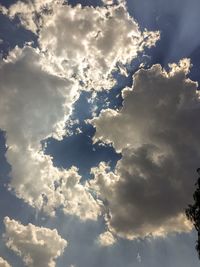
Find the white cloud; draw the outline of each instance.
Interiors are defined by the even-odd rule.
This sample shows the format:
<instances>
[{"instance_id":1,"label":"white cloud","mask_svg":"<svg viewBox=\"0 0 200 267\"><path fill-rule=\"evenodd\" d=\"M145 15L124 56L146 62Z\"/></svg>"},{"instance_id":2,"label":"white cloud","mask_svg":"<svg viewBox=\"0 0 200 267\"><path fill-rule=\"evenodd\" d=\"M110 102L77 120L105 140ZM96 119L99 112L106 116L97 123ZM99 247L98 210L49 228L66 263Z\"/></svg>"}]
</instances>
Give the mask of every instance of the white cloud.
<instances>
[{"instance_id":1,"label":"white cloud","mask_svg":"<svg viewBox=\"0 0 200 267\"><path fill-rule=\"evenodd\" d=\"M0 5L0 13L5 14L3 15L7 15L8 10L7 9L7 8L2 5Z\"/></svg>"},{"instance_id":2,"label":"white cloud","mask_svg":"<svg viewBox=\"0 0 200 267\"><path fill-rule=\"evenodd\" d=\"M102 0L102 2L106 5L111 5L115 2L112 0Z\"/></svg>"},{"instance_id":3,"label":"white cloud","mask_svg":"<svg viewBox=\"0 0 200 267\"><path fill-rule=\"evenodd\" d=\"M123 4L106 7L97 8L87 7L82 8L80 5L73 7L68 5L56 7L52 15L44 17L44 23L39 32L39 40L41 48L46 51L49 57L61 73L71 73L71 75L75 75L77 79L84 83L84 88L89 89L94 88L95 90L108 89L114 85L114 81L111 74L116 67L118 62L124 64L128 63L137 56L139 51L142 51L144 46L153 46L159 37L158 33L149 32L141 33L137 24L129 15Z\"/></svg>"},{"instance_id":4,"label":"white cloud","mask_svg":"<svg viewBox=\"0 0 200 267\"><path fill-rule=\"evenodd\" d=\"M116 240L111 232L107 231L99 235L98 240L98 242L101 246L106 247L113 246L111 245L115 244Z\"/></svg>"},{"instance_id":5,"label":"white cloud","mask_svg":"<svg viewBox=\"0 0 200 267\"><path fill-rule=\"evenodd\" d=\"M22 25L23 26L29 30L37 34L38 29L40 26L42 22L42 16L47 10L51 10L53 5L57 3L62 3L62 1L56 0L29 0L31 1L21 2L23 1L18 1L10 6L8 9L3 6L0 6L0 12L8 16L12 19L13 19L17 16L18 16Z\"/></svg>"},{"instance_id":6,"label":"white cloud","mask_svg":"<svg viewBox=\"0 0 200 267\"><path fill-rule=\"evenodd\" d=\"M60 202L60 206L62 204L64 213L78 216L80 219L85 220L89 219L93 220L97 220L98 216L101 215L101 209L102 203L94 198L87 189L84 184L81 184L80 179L81 181L81 176L77 174L77 169L74 167L66 171L63 170L60 174L60 179L58 185L58 186L55 192L56 198L59 198Z\"/></svg>"},{"instance_id":7,"label":"white cloud","mask_svg":"<svg viewBox=\"0 0 200 267\"><path fill-rule=\"evenodd\" d=\"M75 82L66 78L61 78L52 74L51 72L44 70L45 64L43 54L37 50L30 47L26 47L22 49L17 48L12 51L7 59L1 62L0 67L1 86L0 87L2 97L0 101L1 117L1 128L9 122L10 124L10 135L12 134L15 136L9 136L11 144L16 137L20 144L28 145L27 142L30 142L34 147L38 146L38 142L47 137L53 134L57 137L61 137L64 133L62 130L65 122L71 111L71 107L77 97L77 87ZM17 118L13 115L17 114Z\"/></svg>"},{"instance_id":8,"label":"white cloud","mask_svg":"<svg viewBox=\"0 0 200 267\"><path fill-rule=\"evenodd\" d=\"M65 122L70 114L72 105L76 99L78 94L78 89L75 81L59 77L47 71L47 65L44 55L38 50L28 47L21 49L17 48L10 53L9 57L0 64L0 78L1 82L0 89L1 96L0 103L0 128L6 131L6 141L8 148L6 156L12 167L12 178L10 188L14 190L17 196L21 198L34 207L38 209L42 209L52 215L57 207L62 206L66 213L77 215L84 219L96 219L100 212L99 204L93 198L80 182L80 178L75 167L68 170L62 170L54 167L50 156L44 155L40 141L50 136L57 138L61 138L64 133Z\"/></svg>"},{"instance_id":9,"label":"white cloud","mask_svg":"<svg viewBox=\"0 0 200 267\"><path fill-rule=\"evenodd\" d=\"M200 161L199 135L200 135L199 119L200 105L199 94L197 90L197 84L186 77L190 64L189 60L185 59L178 65L172 64L169 73L162 69L160 65L155 65L147 70L141 69L134 76L133 88L126 88L123 92L124 101L122 109L118 111L108 109L102 112L99 117L92 120L92 124L96 127L95 140L101 140L105 142L111 142L116 150L122 153L122 159L118 162L114 173L110 171L105 164L101 163L99 168L93 168L94 179L89 185L96 191L100 198L106 200L108 226L111 231L121 236L129 238L142 237L149 235L162 236L170 232L191 231L191 224L185 219L184 210L191 201L195 180L195 170Z\"/></svg>"},{"instance_id":10,"label":"white cloud","mask_svg":"<svg viewBox=\"0 0 200 267\"><path fill-rule=\"evenodd\" d=\"M11 265L6 261L4 259L0 257L0 267L11 267Z\"/></svg>"},{"instance_id":11,"label":"white cloud","mask_svg":"<svg viewBox=\"0 0 200 267\"><path fill-rule=\"evenodd\" d=\"M23 259L25 265L29 267L54 267L56 259L63 254L64 250L67 245L67 241L61 238L56 229L52 230L47 228L34 226L36 225L29 224L25 226L18 222L7 217L5 217L4 222L6 230L4 237L6 242L6 246L13 251L19 256Z\"/></svg>"},{"instance_id":12,"label":"white cloud","mask_svg":"<svg viewBox=\"0 0 200 267\"><path fill-rule=\"evenodd\" d=\"M112 71L116 69L118 62L122 64L127 64L141 52L145 46L149 47L155 44L159 37L159 32L141 32L136 22L129 15L124 4L115 5L95 8L91 7L83 7L80 5L73 7L67 4L63 5L61 1L46 0L45 2L35 1L26 3L18 2L10 7L7 14L12 18L16 15L18 15L23 26L38 34L40 47L45 52L55 71L59 74L76 77L83 85L84 89L89 89L93 88L96 90L105 89L109 89L114 85L115 81L112 76Z\"/></svg>"}]
</instances>

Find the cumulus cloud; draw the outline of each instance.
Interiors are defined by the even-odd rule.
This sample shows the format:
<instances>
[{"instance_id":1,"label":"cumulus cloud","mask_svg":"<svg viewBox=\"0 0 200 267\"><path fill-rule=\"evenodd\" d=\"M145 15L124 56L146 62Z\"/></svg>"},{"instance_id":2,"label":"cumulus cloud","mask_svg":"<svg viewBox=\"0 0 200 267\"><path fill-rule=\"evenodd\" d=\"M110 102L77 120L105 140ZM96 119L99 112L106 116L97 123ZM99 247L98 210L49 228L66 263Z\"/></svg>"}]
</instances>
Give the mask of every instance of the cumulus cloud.
<instances>
[{"instance_id":1,"label":"cumulus cloud","mask_svg":"<svg viewBox=\"0 0 200 267\"><path fill-rule=\"evenodd\" d=\"M6 261L4 259L0 257L0 267L11 267L11 265Z\"/></svg>"},{"instance_id":2,"label":"cumulus cloud","mask_svg":"<svg viewBox=\"0 0 200 267\"><path fill-rule=\"evenodd\" d=\"M113 235L110 231L107 231L99 235L98 240L98 244L99 242L100 246L107 247L112 246L116 241L116 240Z\"/></svg>"},{"instance_id":3,"label":"cumulus cloud","mask_svg":"<svg viewBox=\"0 0 200 267\"><path fill-rule=\"evenodd\" d=\"M92 123L96 128L95 140L112 143L115 149L122 153L122 158L117 164L115 171L111 172L105 164L101 163L99 167L92 170L94 178L89 184L106 203L107 213L106 219L110 230L121 236L129 238L142 237L149 235L162 236L170 232L191 231L191 224L185 219L184 209L191 200L195 178L194 172L200 161L200 147L199 140L200 130L199 123L200 101L196 83L186 77L191 63L188 59L184 59L177 65L171 63L169 72L162 69L160 65L154 65L149 70L141 69L134 75L134 83L132 88L124 88L123 93L124 100L122 109L118 111L108 109L102 112L99 117L93 119Z\"/></svg>"},{"instance_id":4,"label":"cumulus cloud","mask_svg":"<svg viewBox=\"0 0 200 267\"><path fill-rule=\"evenodd\" d=\"M62 207L64 212L78 216L83 219L96 219L101 213L101 203L95 199L85 186L81 183L77 168L73 167L69 170L62 170L54 167L50 156L45 155L40 142L50 136L61 139L65 133L65 123L71 113L72 105L78 97L81 86L88 89L94 88L98 90L103 87L108 90L113 84L112 72L119 63L123 65L131 61L146 46L151 47L159 37L159 32L141 32L136 22L129 16L124 3L105 7L83 7L79 5L73 7L62 1L42 0L33 0L24 2L18 1L7 9L1 5L0 12L12 18L18 16L23 26L37 34L39 46L36 50L26 45L23 49L15 48L6 59L0 62L0 78L1 82L0 89L1 96L0 103L0 128L6 131L6 140L8 148L6 155L8 160L12 167L10 190L14 190L15 194L34 207L53 215L57 207Z\"/></svg>"},{"instance_id":5,"label":"cumulus cloud","mask_svg":"<svg viewBox=\"0 0 200 267\"><path fill-rule=\"evenodd\" d=\"M42 49L45 50L50 58L62 73L68 71L83 83L85 89L93 88L98 91L103 88L108 89L114 85L114 81L112 75L112 71L116 69L117 63L125 64L129 62L138 55L138 52L143 50L144 46L153 46L159 37L159 32L147 32L141 33L137 24L129 15L124 4L98 8L76 6L72 8L69 4L62 7L57 7L54 11L50 18L47 15L44 19L44 23L39 34L39 42Z\"/></svg>"},{"instance_id":6,"label":"cumulus cloud","mask_svg":"<svg viewBox=\"0 0 200 267\"><path fill-rule=\"evenodd\" d=\"M47 66L44 55L38 50L30 47L26 47L22 49L17 48L10 53L9 57L0 63L0 78L1 82L0 89L1 96L0 103L0 128L6 131L6 141L8 148L6 156L12 167L10 189L13 189L18 197L23 199L29 204L38 209L42 209L52 215L57 207L62 206L66 213L77 215L84 219L96 219L100 211L99 205L93 198L80 182L80 177L77 169L73 167L69 170L62 170L54 167L50 156L44 155L40 141L50 136L57 138L63 138L65 123L71 111L72 105L76 99L78 94L78 89L74 80L59 77L46 70Z\"/></svg>"},{"instance_id":7,"label":"cumulus cloud","mask_svg":"<svg viewBox=\"0 0 200 267\"><path fill-rule=\"evenodd\" d=\"M76 84L71 80L64 78L60 78L45 70L44 56L38 50L27 46L22 49L16 48L10 53L7 59L2 61L0 65L1 93L3 96L0 101L1 117L1 126L4 127L9 121L10 125L10 134L15 135L10 137L10 142L17 138L17 142L27 147L27 142L31 142L34 146L38 146L38 141L50 135L54 134L55 137L61 137L63 134L62 130L65 122L71 110L71 106L75 100L77 95L77 91ZM17 118L15 118L14 114L17 114ZM13 130L17 128L17 132Z\"/></svg>"},{"instance_id":8,"label":"cumulus cloud","mask_svg":"<svg viewBox=\"0 0 200 267\"><path fill-rule=\"evenodd\" d=\"M56 229L52 230L47 228L34 226L36 225L29 224L25 226L18 222L7 217L5 217L4 222L6 231L4 235L5 242L7 247L15 252L19 256L22 258L25 265L31 267L55 267L55 261L59 256L63 254L64 250L67 245L67 241L61 238Z\"/></svg>"},{"instance_id":9,"label":"cumulus cloud","mask_svg":"<svg viewBox=\"0 0 200 267\"><path fill-rule=\"evenodd\" d=\"M108 89L114 85L115 81L112 76L112 71L116 69L118 63L126 65L141 52L145 46L150 47L154 45L159 38L159 32L141 32L137 23L129 15L124 4L110 5L106 7L83 7L80 5L73 7L62 1L55 1L49 0L43 1L37 0L24 3L19 1L8 9L7 14L12 18L18 15L23 26L38 34L38 39L40 47L45 53L57 73L66 76L72 75L83 85L84 89L89 89L94 88L95 90ZM105 1L109 4L113 1Z\"/></svg>"}]
</instances>

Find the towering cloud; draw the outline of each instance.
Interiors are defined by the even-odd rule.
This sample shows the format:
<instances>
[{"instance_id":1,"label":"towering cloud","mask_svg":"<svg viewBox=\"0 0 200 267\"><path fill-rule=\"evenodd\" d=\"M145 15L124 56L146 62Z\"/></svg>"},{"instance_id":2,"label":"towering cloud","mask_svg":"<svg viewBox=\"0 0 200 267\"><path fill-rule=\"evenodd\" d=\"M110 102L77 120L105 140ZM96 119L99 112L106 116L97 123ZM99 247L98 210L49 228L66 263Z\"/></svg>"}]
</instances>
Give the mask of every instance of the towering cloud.
<instances>
[{"instance_id":1,"label":"towering cloud","mask_svg":"<svg viewBox=\"0 0 200 267\"><path fill-rule=\"evenodd\" d=\"M195 178L194 172L200 161L200 149L199 140L200 130L199 123L200 101L196 83L190 80L186 76L189 70L190 64L189 60L185 59L178 64L171 64L169 72L162 69L160 65L155 65L147 70L141 69L135 74L133 87L124 89L123 94L124 101L122 109L118 111L108 109L102 112L99 117L93 119L92 123L96 128L95 140L101 140L105 142L111 142L116 150L122 152L122 158L118 163L114 173L109 171L108 166L102 163L98 168L93 168L94 180L89 184L107 204L107 222L111 231L128 238L143 237L151 234L156 235L164 235L169 232L189 231L191 227L184 215L184 210L191 199Z\"/></svg>"},{"instance_id":2,"label":"towering cloud","mask_svg":"<svg viewBox=\"0 0 200 267\"><path fill-rule=\"evenodd\" d=\"M55 267L55 262L56 258L63 254L65 248L67 244L66 240L62 239L55 229L53 230L47 228L34 226L36 225L29 224L25 226L18 222L7 217L4 220L6 231L4 236L6 243L7 247L14 251L18 255L23 259L25 265L29 267Z\"/></svg>"}]
</instances>

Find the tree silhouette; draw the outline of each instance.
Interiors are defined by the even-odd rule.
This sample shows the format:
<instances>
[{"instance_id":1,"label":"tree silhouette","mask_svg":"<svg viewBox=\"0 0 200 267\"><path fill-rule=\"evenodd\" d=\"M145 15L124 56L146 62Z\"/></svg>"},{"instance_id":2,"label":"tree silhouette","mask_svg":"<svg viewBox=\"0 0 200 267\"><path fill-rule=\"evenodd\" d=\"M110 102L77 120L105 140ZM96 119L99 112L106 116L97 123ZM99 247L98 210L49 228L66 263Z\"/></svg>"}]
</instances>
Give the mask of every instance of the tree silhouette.
<instances>
[{"instance_id":1,"label":"tree silhouette","mask_svg":"<svg viewBox=\"0 0 200 267\"><path fill-rule=\"evenodd\" d=\"M187 209L186 210L186 215L188 219L192 222L194 226L197 231L198 237L196 243L196 249L198 253L199 258L200 260L200 177L198 177L198 179L195 185L196 185L196 189L193 195L194 203L193 205L189 205ZM197 172L200 176L200 168L199 169L198 167Z\"/></svg>"}]
</instances>

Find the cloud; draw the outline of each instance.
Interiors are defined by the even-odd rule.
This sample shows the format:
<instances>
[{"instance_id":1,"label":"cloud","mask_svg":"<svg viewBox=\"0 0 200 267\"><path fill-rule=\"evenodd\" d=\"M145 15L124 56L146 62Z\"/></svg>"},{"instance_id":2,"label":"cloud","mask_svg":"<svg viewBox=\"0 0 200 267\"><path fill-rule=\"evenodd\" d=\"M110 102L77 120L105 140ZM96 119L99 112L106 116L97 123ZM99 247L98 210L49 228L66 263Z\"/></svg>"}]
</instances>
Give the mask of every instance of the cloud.
<instances>
[{"instance_id":1,"label":"cloud","mask_svg":"<svg viewBox=\"0 0 200 267\"><path fill-rule=\"evenodd\" d=\"M10 249L14 251L16 254L22 258L25 265L31 267L54 267L56 258L63 254L64 250L67 245L67 241L61 238L56 229L52 230L47 228L34 226L36 225L29 224L25 226L18 222L7 217L5 217L4 222L6 230L4 237L6 242L6 246Z\"/></svg>"},{"instance_id":2,"label":"cloud","mask_svg":"<svg viewBox=\"0 0 200 267\"><path fill-rule=\"evenodd\" d=\"M46 2L36 1L25 3L19 1L15 4L11 5L7 13L9 17L13 18L17 15L20 19L23 26L37 34L40 48L45 52L55 71L59 74L76 77L85 90L92 89L99 90L112 88L115 83L112 73L117 67L117 63L124 64L130 63L144 48L153 46L159 38L159 32L141 32L137 23L129 15L124 4L113 5L105 7L82 7L80 4L73 7L61 1L46 0Z\"/></svg>"},{"instance_id":3,"label":"cloud","mask_svg":"<svg viewBox=\"0 0 200 267\"><path fill-rule=\"evenodd\" d=\"M0 267L11 267L11 265L6 261L4 259L0 257Z\"/></svg>"},{"instance_id":4,"label":"cloud","mask_svg":"<svg viewBox=\"0 0 200 267\"><path fill-rule=\"evenodd\" d=\"M84 89L89 89L93 88L96 90L112 88L115 82L111 74L115 70L118 63L125 64L129 62L138 55L138 52L143 50L144 46L153 46L159 37L159 32L147 32L141 33L137 24L129 15L124 4L98 8L86 7L83 8L79 5L73 8L68 5L62 6L58 6L50 16L44 17L44 23L41 28L39 34L39 42L42 49L46 51L48 55L54 62L61 72L66 73L66 70L72 74L84 84Z\"/></svg>"},{"instance_id":5,"label":"cloud","mask_svg":"<svg viewBox=\"0 0 200 267\"><path fill-rule=\"evenodd\" d=\"M110 230L119 235L128 238L143 237L148 235L163 236L170 232L191 231L191 224L185 219L184 208L190 203L196 177L194 173L200 162L200 150L199 139L200 131L199 122L200 102L196 83L187 78L190 65L190 60L184 59L177 65L171 63L169 72L162 69L160 65L154 65L149 70L141 69L134 75L134 83L132 88L123 89L123 96L124 100L122 109L118 111L108 109L101 112L100 116L91 121L96 128L95 141L111 142L116 150L122 153L122 158L117 164L115 171L111 172L105 164L101 163L99 167L92 170L94 178L89 184L105 202L107 211L107 222Z\"/></svg>"},{"instance_id":6,"label":"cloud","mask_svg":"<svg viewBox=\"0 0 200 267\"><path fill-rule=\"evenodd\" d=\"M73 81L66 78L61 78L46 70L43 54L39 52L40 51L27 46L22 49L18 48L14 49L9 55L7 59L1 62L0 66L1 88L1 93L4 97L0 100L1 116L1 125L4 126L9 120L10 126L14 128L10 130L10 134L15 133L10 138L12 143L14 139L18 139L17 143L28 145L27 142L33 143L33 146L38 146L38 142L48 136L53 134L57 137L61 137L63 133L62 129L65 121L69 115L71 110L71 106L76 99L77 93L76 85ZM15 115L16 113L18 116L17 121Z\"/></svg>"},{"instance_id":7,"label":"cloud","mask_svg":"<svg viewBox=\"0 0 200 267\"><path fill-rule=\"evenodd\" d=\"M106 247L113 246L111 245L115 244L116 240L111 232L107 231L99 235L98 240L98 244L99 242L100 246Z\"/></svg>"},{"instance_id":8,"label":"cloud","mask_svg":"<svg viewBox=\"0 0 200 267\"><path fill-rule=\"evenodd\" d=\"M38 0L32 0L30 1L25 2L21 1L18 1L10 6L8 9L1 5L0 6L0 12L12 19L13 19L17 16L18 16L22 25L22 26L36 34L37 34L38 28L40 27L42 20L42 14L46 11L51 9L54 4L59 2L63 2L58 0L57 1L49 0L42 0L44 1Z\"/></svg>"},{"instance_id":9,"label":"cloud","mask_svg":"<svg viewBox=\"0 0 200 267\"><path fill-rule=\"evenodd\" d=\"M42 210L54 216L56 208L61 207L65 213L76 215L83 219L97 219L101 212L101 202L96 200L80 180L77 169L73 167L69 170L64 170L54 167L50 156L45 155L40 141L51 136L60 140L65 134L65 123L71 113L72 107L80 93L80 88L93 89L107 89L113 86L112 72L116 67L118 63L125 64L131 61L145 46L152 47L160 36L158 32L146 32L141 33L137 24L129 15L124 4L96 8L90 7L83 8L79 5L73 7L60 1L44 0L46 1L37 0L25 2L18 1L7 9L1 6L1 12L12 18L18 16L23 26L37 34L39 45L37 49L27 45L22 49L16 48L10 52L7 58L0 63L0 77L1 81L0 90L1 95L0 104L0 128L6 131L6 141L8 148L6 155L8 161L12 167L10 189L14 191L16 195L35 208Z\"/></svg>"},{"instance_id":10,"label":"cloud","mask_svg":"<svg viewBox=\"0 0 200 267\"><path fill-rule=\"evenodd\" d=\"M101 1L105 4L103 5L111 5L115 2L112 0L103 0Z\"/></svg>"},{"instance_id":11,"label":"cloud","mask_svg":"<svg viewBox=\"0 0 200 267\"><path fill-rule=\"evenodd\" d=\"M0 13L5 14L3 15L7 15L8 10L7 9L7 8L1 5L0 6Z\"/></svg>"},{"instance_id":12,"label":"cloud","mask_svg":"<svg viewBox=\"0 0 200 267\"><path fill-rule=\"evenodd\" d=\"M83 219L96 219L100 212L99 204L95 201L90 193L85 190L84 186L80 182L80 177L76 168L72 168L68 170L62 170L53 166L51 157L44 154L40 141L50 136L61 139L65 131L65 122L70 114L72 106L78 95L78 89L75 81L71 79L62 78L51 73L48 69L48 65L43 54L38 50L30 47L26 47L22 49L16 48L9 55L7 59L0 63L0 78L1 82L0 89L1 96L0 103L0 128L6 131L6 143L8 147L6 155L8 161L12 167L10 189L14 191L17 196L32 206L38 209L42 209L49 214L54 214L56 208L62 206L64 212L79 216Z\"/></svg>"}]
</instances>

